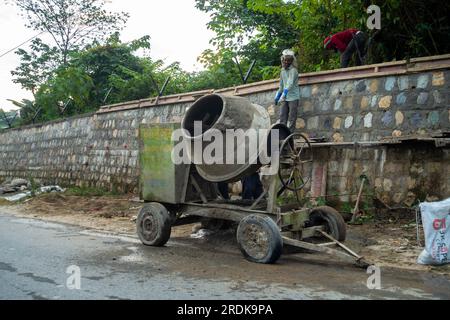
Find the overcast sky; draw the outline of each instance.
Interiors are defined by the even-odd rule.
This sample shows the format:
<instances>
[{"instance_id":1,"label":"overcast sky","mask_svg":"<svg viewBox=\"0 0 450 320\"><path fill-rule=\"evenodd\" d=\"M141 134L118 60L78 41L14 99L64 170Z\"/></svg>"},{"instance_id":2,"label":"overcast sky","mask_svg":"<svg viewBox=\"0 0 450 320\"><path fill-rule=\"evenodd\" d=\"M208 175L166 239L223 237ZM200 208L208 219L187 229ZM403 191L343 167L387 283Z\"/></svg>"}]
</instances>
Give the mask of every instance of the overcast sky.
<instances>
[{"instance_id":1,"label":"overcast sky","mask_svg":"<svg viewBox=\"0 0 450 320\"><path fill-rule=\"evenodd\" d=\"M128 22L121 34L122 41L129 41L147 35L151 35L151 57L157 59L163 59L168 63L179 61L184 69L190 71L201 69L201 65L197 63L197 58L203 50L210 48L209 41L214 34L205 27L209 19L208 15L196 9L194 0L111 0L107 7L112 11L127 11L130 15ZM5 5L3 0L0 0L0 55L32 37L39 32L25 28L25 22L18 15L18 10L10 5ZM19 58L12 52L0 58L0 108L7 110L16 109L7 99L20 100L24 98L32 98L31 94L12 82L10 71L16 68L19 64ZM44 36L40 38L47 40L48 38Z\"/></svg>"}]
</instances>

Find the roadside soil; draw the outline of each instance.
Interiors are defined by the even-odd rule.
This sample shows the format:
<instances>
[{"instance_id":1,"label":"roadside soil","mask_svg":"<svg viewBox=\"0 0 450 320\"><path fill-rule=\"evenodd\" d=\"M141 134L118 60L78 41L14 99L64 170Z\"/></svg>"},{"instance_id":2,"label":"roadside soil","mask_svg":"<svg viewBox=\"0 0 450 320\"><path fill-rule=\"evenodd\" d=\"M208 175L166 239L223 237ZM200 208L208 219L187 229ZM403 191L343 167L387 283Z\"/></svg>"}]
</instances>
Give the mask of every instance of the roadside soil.
<instances>
[{"instance_id":1,"label":"roadside soil","mask_svg":"<svg viewBox=\"0 0 450 320\"><path fill-rule=\"evenodd\" d=\"M41 195L13 205L4 201L0 201L1 210L19 217L31 218L74 225L99 231L117 234L136 236L134 219L143 204L134 200L136 195L114 196L86 197L69 195L58 193L50 193ZM348 225L346 245L364 257L369 263L386 267L422 271L440 274L450 277L450 265L436 267L417 265L416 260L423 248L417 244L415 221L414 216L399 219L367 222L360 225ZM234 232L226 231L207 236L210 245L218 243L222 246L235 246ZM192 224L173 228L171 238L189 238L191 234L199 229L199 224ZM423 231L420 229L420 241L423 246Z\"/></svg>"}]
</instances>

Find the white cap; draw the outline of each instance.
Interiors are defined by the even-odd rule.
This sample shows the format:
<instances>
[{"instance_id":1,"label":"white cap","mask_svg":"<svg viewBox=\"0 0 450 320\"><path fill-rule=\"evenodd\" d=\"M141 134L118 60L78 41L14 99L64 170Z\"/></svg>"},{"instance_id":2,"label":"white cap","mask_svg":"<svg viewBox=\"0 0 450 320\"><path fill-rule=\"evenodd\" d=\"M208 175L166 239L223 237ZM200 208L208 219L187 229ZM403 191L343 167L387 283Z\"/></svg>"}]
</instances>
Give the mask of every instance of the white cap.
<instances>
[{"instance_id":1,"label":"white cap","mask_svg":"<svg viewBox=\"0 0 450 320\"><path fill-rule=\"evenodd\" d=\"M295 57L295 55L294 51L293 51L289 49L285 49L284 51L283 49L282 55L285 56L291 56Z\"/></svg>"}]
</instances>

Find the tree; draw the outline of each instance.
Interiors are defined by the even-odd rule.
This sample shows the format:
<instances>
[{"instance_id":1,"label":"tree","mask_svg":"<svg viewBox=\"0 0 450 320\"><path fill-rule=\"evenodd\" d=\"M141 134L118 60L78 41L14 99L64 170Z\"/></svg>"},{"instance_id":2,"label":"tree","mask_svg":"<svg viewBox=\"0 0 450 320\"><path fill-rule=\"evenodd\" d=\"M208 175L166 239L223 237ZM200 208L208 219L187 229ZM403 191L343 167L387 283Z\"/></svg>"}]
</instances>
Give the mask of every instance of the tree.
<instances>
[{"instance_id":1,"label":"tree","mask_svg":"<svg viewBox=\"0 0 450 320\"><path fill-rule=\"evenodd\" d=\"M372 2L380 7L382 16L381 23L381 31L374 44L372 55L375 59L375 62L379 62L396 59L397 60L416 57L443 54L450 52L450 2L446 1L434 0L423 1L415 0L396 0L384 1L376 0Z\"/></svg>"},{"instance_id":2,"label":"tree","mask_svg":"<svg viewBox=\"0 0 450 320\"><path fill-rule=\"evenodd\" d=\"M274 66L279 66L279 53L286 48L291 48L298 53L300 71L305 72L331 69L339 66L339 55L333 55L323 49L323 39L329 35L350 28L357 28L374 36L374 32L366 29L367 14L366 9L371 4L377 4L381 9L382 29L371 43L367 63L376 63L407 58L448 53L450 49L449 35L450 31L450 2L435 0L424 1L416 0L365 0L351 1L329 0L196 0L197 8L212 15L208 27L218 35L211 41L219 48L228 48L248 58L254 57L264 66L259 71L275 74Z\"/></svg>"},{"instance_id":3,"label":"tree","mask_svg":"<svg viewBox=\"0 0 450 320\"><path fill-rule=\"evenodd\" d=\"M69 115L79 114L95 110L95 107L90 104L93 81L81 68L71 66L64 68L60 68L52 78L40 87L35 96L35 104L41 111L43 120L49 120L58 118Z\"/></svg>"},{"instance_id":4,"label":"tree","mask_svg":"<svg viewBox=\"0 0 450 320\"><path fill-rule=\"evenodd\" d=\"M164 68L161 60L153 61L146 52L150 49L150 37L146 36L128 43L121 43L118 33L115 33L102 44L96 42L77 52L71 52L68 64L59 66L46 82L41 85L35 96L35 105L42 110L42 120L48 120L97 110L98 106L145 98L158 95L158 91L153 83L158 83L160 87L169 74L175 81L170 83L167 87L166 93L182 92L186 86L188 76L176 63ZM144 50L144 57L135 54L137 50Z\"/></svg>"},{"instance_id":5,"label":"tree","mask_svg":"<svg viewBox=\"0 0 450 320\"><path fill-rule=\"evenodd\" d=\"M38 38L34 38L31 43L31 53L23 49L17 49L16 54L20 56L21 63L15 70L10 72L14 77L13 82L20 84L23 88L31 91L34 95L39 86L46 82L54 71L60 65L58 50L56 47L51 47L44 43Z\"/></svg>"},{"instance_id":6,"label":"tree","mask_svg":"<svg viewBox=\"0 0 450 320\"><path fill-rule=\"evenodd\" d=\"M291 13L282 11L261 10L249 0L196 0L196 7L201 10L210 14L211 20L208 24L208 28L216 33L216 37L210 42L217 47L218 52L228 54L232 52L234 56L244 61L248 61L257 60L257 65L253 72L260 75L254 79L262 79L273 75L274 69L269 72L267 66L279 66L280 62L279 58L282 49L294 47L297 43L298 39L300 35L299 30L292 22L292 17ZM262 5L268 8L273 5L272 1L263 1ZM275 69L279 72L278 68Z\"/></svg>"},{"instance_id":7,"label":"tree","mask_svg":"<svg viewBox=\"0 0 450 320\"><path fill-rule=\"evenodd\" d=\"M29 100L27 99L23 99L19 102L14 100L8 99L8 101L12 102L14 105L20 108L19 111L20 116L19 120L19 124L28 124L36 121L42 118L42 116L34 101Z\"/></svg>"},{"instance_id":8,"label":"tree","mask_svg":"<svg viewBox=\"0 0 450 320\"><path fill-rule=\"evenodd\" d=\"M61 56L62 63L66 64L70 52L90 42L95 39L100 40L114 32L121 29L123 25L128 19L129 15L123 12L117 13L108 12L104 8L105 0L10 0L21 10L21 14L28 22L26 26L35 30L48 32L51 36Z\"/></svg>"},{"instance_id":9,"label":"tree","mask_svg":"<svg viewBox=\"0 0 450 320\"><path fill-rule=\"evenodd\" d=\"M150 94L150 88L141 88L145 93L135 88L126 87L130 89L130 93L122 92L127 89L120 87L120 83L131 81L144 72L144 60L151 58L139 58L133 53L140 49L150 49L150 37L146 36L127 44L121 42L117 33L115 33L102 44L96 42L88 46L83 50L73 55L71 65L82 70L92 79L94 87L91 96L91 103L92 107L97 107L106 103L114 103L123 101L136 99L146 97ZM147 68L146 72L153 72Z\"/></svg>"}]
</instances>

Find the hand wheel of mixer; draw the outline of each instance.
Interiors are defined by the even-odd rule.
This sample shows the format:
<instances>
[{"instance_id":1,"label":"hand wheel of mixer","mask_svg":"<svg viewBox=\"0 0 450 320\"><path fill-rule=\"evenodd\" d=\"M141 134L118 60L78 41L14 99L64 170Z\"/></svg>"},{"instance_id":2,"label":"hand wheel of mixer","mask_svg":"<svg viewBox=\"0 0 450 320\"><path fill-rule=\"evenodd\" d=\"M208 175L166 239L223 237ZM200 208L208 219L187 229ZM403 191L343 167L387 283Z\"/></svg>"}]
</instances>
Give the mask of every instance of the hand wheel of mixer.
<instances>
[{"instance_id":1,"label":"hand wheel of mixer","mask_svg":"<svg viewBox=\"0 0 450 320\"><path fill-rule=\"evenodd\" d=\"M298 191L304 187L309 182L311 178L306 172L310 172L308 166L313 160L312 147L307 137L299 133L294 133L289 136L281 143L280 152L280 160L278 174L280 180L283 186L283 190L287 189L293 191Z\"/></svg>"}]
</instances>

